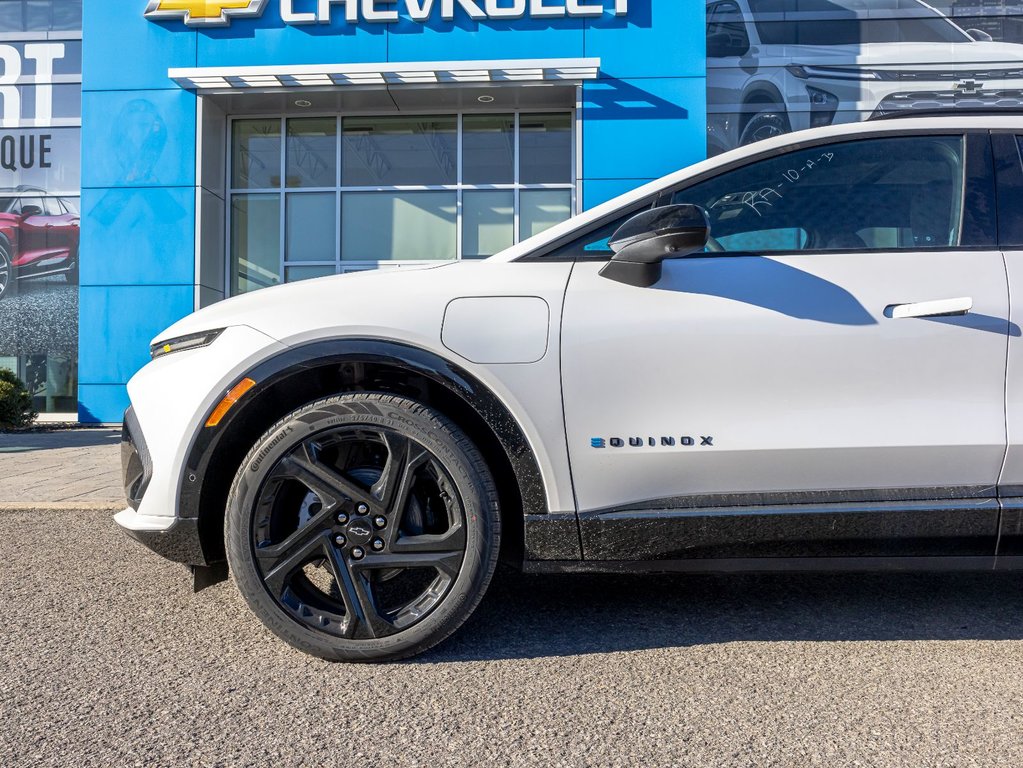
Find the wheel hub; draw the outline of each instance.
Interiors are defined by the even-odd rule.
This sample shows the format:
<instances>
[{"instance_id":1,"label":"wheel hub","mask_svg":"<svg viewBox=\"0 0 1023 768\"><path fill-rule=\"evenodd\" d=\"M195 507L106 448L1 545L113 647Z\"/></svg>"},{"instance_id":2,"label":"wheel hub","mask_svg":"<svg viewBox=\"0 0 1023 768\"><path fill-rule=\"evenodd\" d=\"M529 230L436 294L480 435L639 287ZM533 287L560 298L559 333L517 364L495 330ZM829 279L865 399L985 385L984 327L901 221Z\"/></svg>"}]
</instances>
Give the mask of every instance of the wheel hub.
<instances>
[{"instance_id":1,"label":"wheel hub","mask_svg":"<svg viewBox=\"0 0 1023 768\"><path fill-rule=\"evenodd\" d=\"M354 545L363 545L369 542L374 536L374 529L372 523L366 518L359 517L350 521L346 527L346 535L349 542Z\"/></svg>"}]
</instances>

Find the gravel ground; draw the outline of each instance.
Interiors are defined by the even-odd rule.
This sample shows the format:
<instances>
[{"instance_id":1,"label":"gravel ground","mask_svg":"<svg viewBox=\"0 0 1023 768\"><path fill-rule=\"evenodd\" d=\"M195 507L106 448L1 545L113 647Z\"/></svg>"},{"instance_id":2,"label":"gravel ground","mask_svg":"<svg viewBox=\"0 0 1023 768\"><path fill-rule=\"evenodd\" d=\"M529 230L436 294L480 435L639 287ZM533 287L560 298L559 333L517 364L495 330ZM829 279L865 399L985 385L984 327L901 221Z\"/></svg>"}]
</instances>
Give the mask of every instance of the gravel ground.
<instances>
[{"instance_id":1,"label":"gravel ground","mask_svg":"<svg viewBox=\"0 0 1023 768\"><path fill-rule=\"evenodd\" d=\"M0 765L92 765L587 766L1018 766L1023 764L1023 576L1005 574L676 577L525 576L502 571L476 616L449 642L417 661L377 666L331 664L308 658L279 643L250 615L230 582L191 596L182 567L164 563L121 535L105 513L39 511L0 512L7 535L0 541L3 636L0 641Z\"/></svg>"},{"instance_id":2,"label":"gravel ground","mask_svg":"<svg viewBox=\"0 0 1023 768\"><path fill-rule=\"evenodd\" d=\"M10 296L0 300L0 355L42 354L47 352L68 357L77 356L79 298L77 285L68 285L62 275L23 282L17 296Z\"/></svg>"}]
</instances>

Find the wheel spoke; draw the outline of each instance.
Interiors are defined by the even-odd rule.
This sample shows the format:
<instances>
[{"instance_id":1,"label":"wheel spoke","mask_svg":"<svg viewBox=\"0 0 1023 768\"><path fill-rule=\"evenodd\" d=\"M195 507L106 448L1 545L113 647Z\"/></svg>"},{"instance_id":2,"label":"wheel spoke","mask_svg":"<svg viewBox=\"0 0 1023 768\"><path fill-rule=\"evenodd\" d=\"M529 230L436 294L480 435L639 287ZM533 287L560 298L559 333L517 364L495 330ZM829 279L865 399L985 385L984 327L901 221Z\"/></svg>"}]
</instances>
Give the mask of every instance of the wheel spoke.
<instances>
[{"instance_id":1,"label":"wheel spoke","mask_svg":"<svg viewBox=\"0 0 1023 768\"><path fill-rule=\"evenodd\" d=\"M391 498L397 491L405 475L405 470L408 463L410 443L408 439L395 433L383 432L381 434L388 451L387 461L380 478L371 490L372 495L379 501L386 510L391 508Z\"/></svg>"},{"instance_id":2,"label":"wheel spoke","mask_svg":"<svg viewBox=\"0 0 1023 768\"><path fill-rule=\"evenodd\" d=\"M322 510L308 520L306 524L300 527L279 543L255 548L256 555L264 564L264 571L272 571L278 562L288 558L294 553L304 551L308 542L327 532L323 524L334 515L330 509L325 506Z\"/></svg>"},{"instance_id":3,"label":"wheel spoke","mask_svg":"<svg viewBox=\"0 0 1023 768\"><path fill-rule=\"evenodd\" d=\"M372 597L370 585L365 575L357 570L352 570L336 547L328 546L329 554L328 561L345 605L347 618L344 633L345 637L356 639L378 638L394 632L394 626L381 616Z\"/></svg>"},{"instance_id":4,"label":"wheel spoke","mask_svg":"<svg viewBox=\"0 0 1023 768\"><path fill-rule=\"evenodd\" d=\"M278 598L282 595L291 575L298 570L318 552L322 552L325 546L330 549L329 545L324 536L307 537L304 542L275 556L266 554L266 549L256 548L256 555L262 561L267 561L263 569L265 574L263 578L264 582Z\"/></svg>"},{"instance_id":5,"label":"wheel spoke","mask_svg":"<svg viewBox=\"0 0 1023 768\"><path fill-rule=\"evenodd\" d=\"M403 468L399 482L390 496L386 505L386 511L390 518L390 523L386 533L386 543L389 547L395 540L404 518L412 488L414 484L416 471L429 460L429 455L425 448L414 444L409 447L406 463Z\"/></svg>"},{"instance_id":6,"label":"wheel spoke","mask_svg":"<svg viewBox=\"0 0 1023 768\"><path fill-rule=\"evenodd\" d=\"M335 470L327 467L317 461L310 454L306 446L284 459L285 470L293 477L306 485L320 496L325 506L332 509L346 499L356 502L374 504L374 500L355 484L345 478Z\"/></svg>"},{"instance_id":7,"label":"wheel spoke","mask_svg":"<svg viewBox=\"0 0 1023 768\"><path fill-rule=\"evenodd\" d=\"M357 570L387 569L433 568L454 579L458 575L464 552L460 550L445 550L440 551L405 553L371 554L357 564Z\"/></svg>"},{"instance_id":8,"label":"wheel spoke","mask_svg":"<svg viewBox=\"0 0 1023 768\"><path fill-rule=\"evenodd\" d=\"M396 554L441 552L455 550L463 550L466 542L465 531L462 525L458 524L442 534L425 534L410 536L399 536L391 545L390 550Z\"/></svg>"}]
</instances>

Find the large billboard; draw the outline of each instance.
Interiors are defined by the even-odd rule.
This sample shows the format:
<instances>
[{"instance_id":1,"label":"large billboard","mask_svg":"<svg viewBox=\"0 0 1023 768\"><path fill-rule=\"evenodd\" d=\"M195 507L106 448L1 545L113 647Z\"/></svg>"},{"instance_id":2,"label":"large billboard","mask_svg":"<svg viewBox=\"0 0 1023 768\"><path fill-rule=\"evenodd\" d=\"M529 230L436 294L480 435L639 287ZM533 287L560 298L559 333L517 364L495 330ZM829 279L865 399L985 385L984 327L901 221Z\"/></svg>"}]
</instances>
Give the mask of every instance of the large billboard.
<instances>
[{"instance_id":1,"label":"large billboard","mask_svg":"<svg viewBox=\"0 0 1023 768\"><path fill-rule=\"evenodd\" d=\"M898 113L990 107L1023 108L1023 3L1019 0L945 0L928 4L919 0L711 0L707 4L708 153L712 155L774 135L809 127L862 120Z\"/></svg>"},{"instance_id":2,"label":"large billboard","mask_svg":"<svg viewBox=\"0 0 1023 768\"><path fill-rule=\"evenodd\" d=\"M73 0L55 0L51 2L0 0L0 366L14 370L28 385L39 412L76 413L77 406L78 271L81 98L81 5Z\"/></svg>"}]
</instances>

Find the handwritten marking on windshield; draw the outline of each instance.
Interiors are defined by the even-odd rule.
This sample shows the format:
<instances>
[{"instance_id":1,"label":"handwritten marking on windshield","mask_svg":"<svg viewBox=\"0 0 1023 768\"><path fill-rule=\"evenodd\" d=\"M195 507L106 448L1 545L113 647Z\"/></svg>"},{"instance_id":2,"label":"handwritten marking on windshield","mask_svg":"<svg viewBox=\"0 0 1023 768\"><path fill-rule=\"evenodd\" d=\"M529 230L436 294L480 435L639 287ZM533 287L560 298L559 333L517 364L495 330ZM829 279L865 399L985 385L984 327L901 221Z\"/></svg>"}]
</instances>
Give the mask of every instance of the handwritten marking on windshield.
<instances>
[{"instance_id":1,"label":"handwritten marking on windshield","mask_svg":"<svg viewBox=\"0 0 1023 768\"><path fill-rule=\"evenodd\" d=\"M795 184L820 165L830 163L834 157L834 152L825 152L815 159L808 159L803 166L797 169L788 169L782 172L782 179L775 187L766 187L762 189L743 193L741 203L755 212L759 216L763 216L762 207L772 207L772 200L782 199L783 195L779 190L783 189L787 184ZM774 195L775 199L768 196Z\"/></svg>"}]
</instances>

